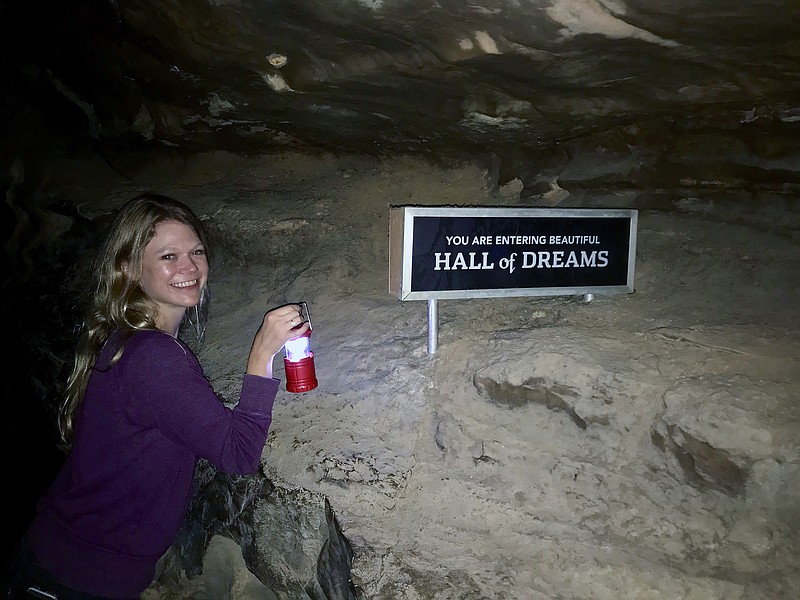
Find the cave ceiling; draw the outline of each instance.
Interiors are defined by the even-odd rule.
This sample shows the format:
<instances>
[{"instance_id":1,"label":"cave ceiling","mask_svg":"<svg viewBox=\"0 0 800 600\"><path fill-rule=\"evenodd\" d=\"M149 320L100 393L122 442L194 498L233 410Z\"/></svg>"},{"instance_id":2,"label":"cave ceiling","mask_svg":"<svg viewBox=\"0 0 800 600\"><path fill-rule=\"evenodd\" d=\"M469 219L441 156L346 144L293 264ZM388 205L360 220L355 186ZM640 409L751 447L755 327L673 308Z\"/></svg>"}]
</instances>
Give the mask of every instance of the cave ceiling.
<instances>
[{"instance_id":1,"label":"cave ceiling","mask_svg":"<svg viewBox=\"0 0 800 600\"><path fill-rule=\"evenodd\" d=\"M719 0L490 0L482 2L408 0L283 1L231 0L75 0L71 2L10 3L3 8L7 72L4 102L7 137L3 155L30 152L45 139L81 139L93 147L168 147L199 151L221 149L242 153L305 149L383 156L410 153L433 157L470 157L495 168L500 183L518 176L523 180L563 168L577 147L627 153L638 147L642 162L658 163L705 160L712 154L729 157L713 176L725 177L725 169L759 170L750 180L787 179L784 162L794 157L800 113L800 6L795 0L730 3ZM12 134L20 138L9 150Z\"/></svg>"}]
</instances>

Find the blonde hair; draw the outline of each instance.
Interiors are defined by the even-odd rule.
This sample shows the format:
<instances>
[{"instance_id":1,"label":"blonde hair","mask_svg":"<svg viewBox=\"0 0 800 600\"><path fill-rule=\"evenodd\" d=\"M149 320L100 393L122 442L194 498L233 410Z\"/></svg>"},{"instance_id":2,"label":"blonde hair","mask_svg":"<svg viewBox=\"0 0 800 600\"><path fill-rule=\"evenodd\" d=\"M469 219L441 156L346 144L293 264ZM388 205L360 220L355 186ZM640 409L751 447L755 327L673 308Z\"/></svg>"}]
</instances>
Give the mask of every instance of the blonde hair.
<instances>
[{"instance_id":1,"label":"blonde hair","mask_svg":"<svg viewBox=\"0 0 800 600\"><path fill-rule=\"evenodd\" d=\"M87 304L81 333L76 347L72 369L67 381L64 401L59 416L59 430L63 441L67 446L71 445L75 417L84 397L87 385L100 351L111 334L119 330L123 334L109 366L113 366L123 354L126 341L135 330L156 329L157 306L140 285L139 276L144 248L155 235L157 225L165 221L177 221L192 228L206 249L207 257L210 263L208 239L201 222L188 206L174 199L157 194L147 193L133 198L118 211L103 244L93 260L91 276L94 280L93 293ZM198 319L205 320L208 307L204 306L195 311ZM201 303L206 304L210 294L202 293ZM197 323L199 332L205 323Z\"/></svg>"}]
</instances>

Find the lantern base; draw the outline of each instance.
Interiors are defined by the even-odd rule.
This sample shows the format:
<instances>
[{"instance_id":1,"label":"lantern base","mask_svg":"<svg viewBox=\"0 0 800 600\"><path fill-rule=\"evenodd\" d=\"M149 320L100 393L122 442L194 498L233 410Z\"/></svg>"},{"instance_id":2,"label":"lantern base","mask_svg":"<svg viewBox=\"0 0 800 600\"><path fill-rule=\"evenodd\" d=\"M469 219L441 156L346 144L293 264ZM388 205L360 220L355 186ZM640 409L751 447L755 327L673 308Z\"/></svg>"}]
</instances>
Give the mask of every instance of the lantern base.
<instances>
[{"instance_id":1,"label":"lantern base","mask_svg":"<svg viewBox=\"0 0 800 600\"><path fill-rule=\"evenodd\" d=\"M286 375L286 388L288 392L297 393L306 392L314 389L319 385L315 373L313 351L310 356L302 359L296 362L291 362L286 358L284 358L285 371Z\"/></svg>"}]
</instances>

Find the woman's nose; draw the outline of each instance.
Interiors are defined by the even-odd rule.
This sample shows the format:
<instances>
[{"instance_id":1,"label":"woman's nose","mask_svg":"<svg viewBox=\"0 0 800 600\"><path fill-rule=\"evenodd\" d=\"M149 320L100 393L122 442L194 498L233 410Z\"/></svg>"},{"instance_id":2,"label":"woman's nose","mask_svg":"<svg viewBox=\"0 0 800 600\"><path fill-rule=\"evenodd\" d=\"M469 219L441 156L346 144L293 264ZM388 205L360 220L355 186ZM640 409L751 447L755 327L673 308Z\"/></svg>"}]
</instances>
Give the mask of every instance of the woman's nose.
<instances>
[{"instance_id":1,"label":"woman's nose","mask_svg":"<svg viewBox=\"0 0 800 600\"><path fill-rule=\"evenodd\" d=\"M182 259L179 265L180 271L189 272L193 272L199 269L194 258L194 257L188 255Z\"/></svg>"}]
</instances>

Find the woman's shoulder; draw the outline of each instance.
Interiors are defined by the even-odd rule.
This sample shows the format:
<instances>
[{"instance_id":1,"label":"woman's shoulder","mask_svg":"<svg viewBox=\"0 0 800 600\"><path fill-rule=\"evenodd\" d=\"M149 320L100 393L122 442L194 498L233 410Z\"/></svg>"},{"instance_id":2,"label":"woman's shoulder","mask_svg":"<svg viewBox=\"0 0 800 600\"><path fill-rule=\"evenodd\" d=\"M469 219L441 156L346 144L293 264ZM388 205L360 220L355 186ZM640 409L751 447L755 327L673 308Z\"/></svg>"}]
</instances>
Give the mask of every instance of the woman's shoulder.
<instances>
[{"instance_id":1,"label":"woman's shoulder","mask_svg":"<svg viewBox=\"0 0 800 600\"><path fill-rule=\"evenodd\" d=\"M117 331L109 340L112 352L116 353L116 348L122 346L123 350L120 359L124 361L132 359L138 361L145 357L152 361L156 361L188 357L194 359L194 355L184 343L165 332L157 329L143 329L124 334Z\"/></svg>"},{"instance_id":2,"label":"woman's shoulder","mask_svg":"<svg viewBox=\"0 0 800 600\"><path fill-rule=\"evenodd\" d=\"M158 329L146 329L144 330L138 330L132 333L127 344L128 347L146 348L149 350L158 349L167 353L179 352L185 354L192 353L182 341L163 331Z\"/></svg>"}]
</instances>

